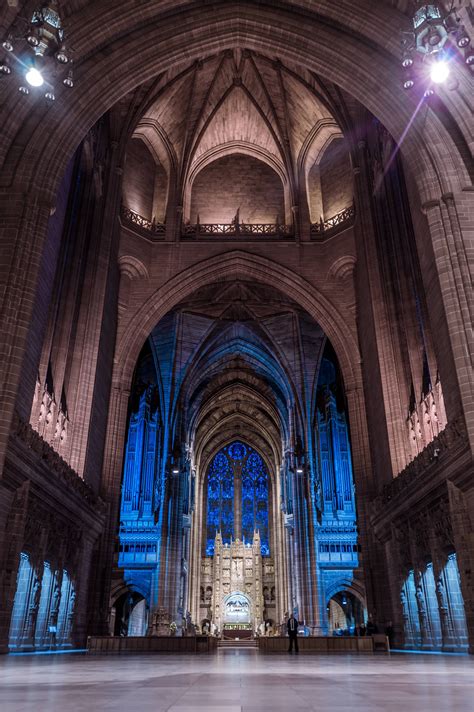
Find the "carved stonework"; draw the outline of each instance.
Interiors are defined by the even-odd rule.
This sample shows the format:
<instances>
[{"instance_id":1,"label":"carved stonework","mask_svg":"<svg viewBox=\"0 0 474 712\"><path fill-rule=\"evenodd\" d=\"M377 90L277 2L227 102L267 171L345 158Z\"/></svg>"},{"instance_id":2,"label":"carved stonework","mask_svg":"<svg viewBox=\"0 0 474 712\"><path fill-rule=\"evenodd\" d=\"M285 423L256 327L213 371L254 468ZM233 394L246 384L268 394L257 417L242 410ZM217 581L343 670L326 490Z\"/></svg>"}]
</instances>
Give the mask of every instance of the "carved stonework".
<instances>
[{"instance_id":1,"label":"carved stonework","mask_svg":"<svg viewBox=\"0 0 474 712\"><path fill-rule=\"evenodd\" d=\"M57 477L64 484L85 500L99 512L105 512L105 506L102 501L84 481L60 456L49 443L44 440L32 427L31 425L24 422L16 415L13 422L12 429L13 435L17 437L48 466L52 475Z\"/></svg>"},{"instance_id":2,"label":"carved stonework","mask_svg":"<svg viewBox=\"0 0 474 712\"><path fill-rule=\"evenodd\" d=\"M152 621L149 632L149 636L166 636L170 635L170 619L168 611L164 608L160 607L154 613L152 617Z\"/></svg>"},{"instance_id":3,"label":"carved stonework","mask_svg":"<svg viewBox=\"0 0 474 712\"><path fill-rule=\"evenodd\" d=\"M449 457L451 451L467 442L467 432L464 419L460 417L448 424L431 443L426 446L393 481L385 486L381 495L374 500L373 505L374 510L378 511L397 497L401 496L406 497L408 491L419 484L419 480L428 475L428 470L442 462L445 457Z\"/></svg>"}]
</instances>

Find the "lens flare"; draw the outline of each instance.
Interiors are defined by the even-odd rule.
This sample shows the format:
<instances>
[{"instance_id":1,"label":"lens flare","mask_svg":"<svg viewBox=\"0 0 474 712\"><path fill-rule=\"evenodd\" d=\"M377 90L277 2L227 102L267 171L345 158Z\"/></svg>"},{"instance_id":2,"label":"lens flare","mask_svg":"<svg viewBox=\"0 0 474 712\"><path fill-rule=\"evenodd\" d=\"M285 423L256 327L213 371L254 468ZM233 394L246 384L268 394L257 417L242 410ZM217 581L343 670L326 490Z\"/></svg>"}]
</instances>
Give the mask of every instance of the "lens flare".
<instances>
[{"instance_id":1,"label":"lens flare","mask_svg":"<svg viewBox=\"0 0 474 712\"><path fill-rule=\"evenodd\" d=\"M26 81L33 87L39 87L43 84L44 80L42 75L40 71L33 67L26 72L25 77Z\"/></svg>"},{"instance_id":2,"label":"lens flare","mask_svg":"<svg viewBox=\"0 0 474 712\"><path fill-rule=\"evenodd\" d=\"M445 82L449 77L450 71L447 61L435 61L431 67L430 76L433 83L437 84L441 84Z\"/></svg>"}]
</instances>

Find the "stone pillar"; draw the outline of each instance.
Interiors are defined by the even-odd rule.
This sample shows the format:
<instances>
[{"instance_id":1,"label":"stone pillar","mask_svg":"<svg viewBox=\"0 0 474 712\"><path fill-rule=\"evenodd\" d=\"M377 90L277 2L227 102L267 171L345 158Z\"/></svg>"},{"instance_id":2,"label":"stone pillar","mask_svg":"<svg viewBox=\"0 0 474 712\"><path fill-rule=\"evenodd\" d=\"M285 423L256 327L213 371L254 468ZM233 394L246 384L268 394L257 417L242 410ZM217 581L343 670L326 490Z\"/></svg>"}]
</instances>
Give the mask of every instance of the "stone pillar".
<instances>
[{"instance_id":1,"label":"stone pillar","mask_svg":"<svg viewBox=\"0 0 474 712\"><path fill-rule=\"evenodd\" d=\"M29 191L27 196L19 189L2 189L0 191L0 211L2 215L0 230L0 239L2 246L0 273L2 308L0 316L0 388L2 395L2 416L0 424L0 479L2 475L5 456L20 380L24 393L29 395L23 405L24 414L30 410L36 383L38 364L43 334L36 331L36 326L31 323L34 308L41 308L45 314L49 305L46 301L37 302L38 290L41 280L40 272L43 250L46 240L48 223L54 196ZM29 412L24 419L28 422ZM29 347L26 355L27 343Z\"/></svg>"},{"instance_id":2,"label":"stone pillar","mask_svg":"<svg viewBox=\"0 0 474 712\"><path fill-rule=\"evenodd\" d=\"M357 247L357 264L356 285L359 319L359 333L366 384L370 383L372 407L368 411L369 427L377 441L377 457L374 461L379 486L388 481L405 467L411 456L406 428L403 418L407 404L402 402L395 375L398 371L397 354L394 346L395 342L383 286L383 276L380 271L376 230L373 217L371 176L366 141L358 141L358 168L354 170L357 220L354 227Z\"/></svg>"},{"instance_id":3,"label":"stone pillar","mask_svg":"<svg viewBox=\"0 0 474 712\"><path fill-rule=\"evenodd\" d=\"M109 629L108 625L112 571L114 564L114 553L120 507L120 499L123 465L123 447L126 437L127 412L130 393L129 389L117 384L112 387L109 406L107 430L102 477L102 487L103 497L107 504L107 518L103 533L101 537L94 566L95 573L93 594L91 598L92 604L92 615L91 632L98 635L107 635Z\"/></svg>"},{"instance_id":4,"label":"stone pillar","mask_svg":"<svg viewBox=\"0 0 474 712\"><path fill-rule=\"evenodd\" d=\"M76 586L75 591L73 633L73 637L74 645L78 647L85 647L88 630L88 604L90 597L89 584L90 586L90 573L95 541L95 536L84 531L81 547L78 572L75 581Z\"/></svg>"}]
</instances>

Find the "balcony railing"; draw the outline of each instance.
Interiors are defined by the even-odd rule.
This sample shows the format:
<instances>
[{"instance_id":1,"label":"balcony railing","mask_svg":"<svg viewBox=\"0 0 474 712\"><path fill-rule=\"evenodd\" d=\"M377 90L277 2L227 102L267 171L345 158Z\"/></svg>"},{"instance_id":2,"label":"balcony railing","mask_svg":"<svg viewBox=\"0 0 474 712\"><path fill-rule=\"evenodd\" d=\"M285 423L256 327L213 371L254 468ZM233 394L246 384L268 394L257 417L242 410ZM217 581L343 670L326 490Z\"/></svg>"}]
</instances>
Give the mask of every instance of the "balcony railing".
<instances>
[{"instance_id":1,"label":"balcony railing","mask_svg":"<svg viewBox=\"0 0 474 712\"><path fill-rule=\"evenodd\" d=\"M120 215L123 223L131 227L138 228L151 236L155 236L158 238L164 238L166 233L166 225L163 223L159 223L147 219L137 213L122 205Z\"/></svg>"},{"instance_id":2,"label":"balcony railing","mask_svg":"<svg viewBox=\"0 0 474 712\"><path fill-rule=\"evenodd\" d=\"M190 239L228 238L233 239L257 239L261 238L274 239L294 239L294 226L276 223L260 223L256 224L242 223L235 219L231 223L193 224L186 224L182 226L182 239ZM123 224L140 232L150 239L164 240L166 234L166 224L148 220L129 208L121 206L120 216ZM355 214L355 206L350 206L329 219L311 224L310 231L312 239L322 239L333 233L347 228L354 222Z\"/></svg>"},{"instance_id":3,"label":"balcony railing","mask_svg":"<svg viewBox=\"0 0 474 712\"><path fill-rule=\"evenodd\" d=\"M338 228L344 229L349 226L354 222L355 214L355 207L352 205L325 221L320 220L320 222L311 224L311 238L319 238L324 237L333 232Z\"/></svg>"},{"instance_id":4,"label":"balcony railing","mask_svg":"<svg viewBox=\"0 0 474 712\"><path fill-rule=\"evenodd\" d=\"M213 237L221 237L239 239L250 239L264 237L276 239L285 239L293 237L293 228L284 224L272 223L253 224L241 223L235 220L230 223L203 224L199 223L195 224L187 224L183 226L182 234L183 238L194 239Z\"/></svg>"}]
</instances>

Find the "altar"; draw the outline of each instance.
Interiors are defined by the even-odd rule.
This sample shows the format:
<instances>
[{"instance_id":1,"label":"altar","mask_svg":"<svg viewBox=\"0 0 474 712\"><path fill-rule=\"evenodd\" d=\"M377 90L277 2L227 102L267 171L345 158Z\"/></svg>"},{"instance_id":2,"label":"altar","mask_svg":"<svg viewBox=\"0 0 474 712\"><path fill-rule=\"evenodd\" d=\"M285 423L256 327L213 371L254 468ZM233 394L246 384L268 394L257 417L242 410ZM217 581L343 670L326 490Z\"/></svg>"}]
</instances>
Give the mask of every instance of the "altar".
<instances>
[{"instance_id":1,"label":"altar","mask_svg":"<svg viewBox=\"0 0 474 712\"><path fill-rule=\"evenodd\" d=\"M208 557L203 561L202 574L204 601L207 606L207 616L225 638L251 638L263 621L265 612L264 587L265 569L261 553L261 543L259 533L255 532L252 542L246 542L236 539L227 544L223 542L219 532L215 537L213 558ZM265 565L274 564L269 560L265 560ZM270 585L266 585L266 590L270 590Z\"/></svg>"}]
</instances>

